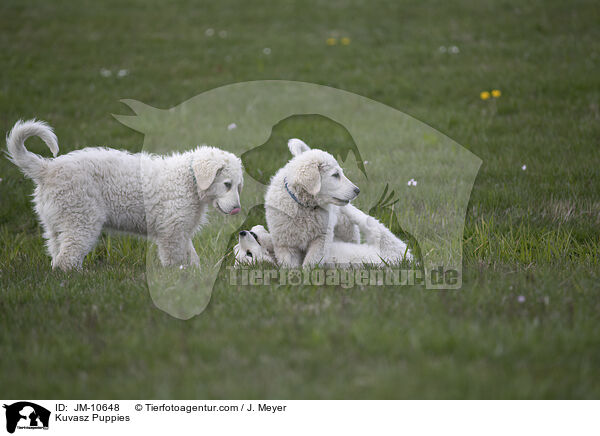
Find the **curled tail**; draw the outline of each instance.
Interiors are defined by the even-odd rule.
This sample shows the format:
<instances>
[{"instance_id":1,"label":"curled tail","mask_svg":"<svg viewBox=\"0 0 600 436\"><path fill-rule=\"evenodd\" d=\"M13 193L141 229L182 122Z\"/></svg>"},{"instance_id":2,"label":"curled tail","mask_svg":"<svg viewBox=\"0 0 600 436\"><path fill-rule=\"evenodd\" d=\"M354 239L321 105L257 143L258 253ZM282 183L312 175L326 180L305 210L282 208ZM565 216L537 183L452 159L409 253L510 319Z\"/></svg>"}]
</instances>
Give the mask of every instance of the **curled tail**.
<instances>
[{"instance_id":1,"label":"curled tail","mask_svg":"<svg viewBox=\"0 0 600 436\"><path fill-rule=\"evenodd\" d=\"M16 165L20 168L25 175L34 180L39 179L45 160L44 158L27 150L24 144L25 140L32 136L37 136L41 138L50 149L55 158L59 150L56 136L50 126L42 121L31 120L25 121L19 120L8 134L7 139L8 158Z\"/></svg>"}]
</instances>

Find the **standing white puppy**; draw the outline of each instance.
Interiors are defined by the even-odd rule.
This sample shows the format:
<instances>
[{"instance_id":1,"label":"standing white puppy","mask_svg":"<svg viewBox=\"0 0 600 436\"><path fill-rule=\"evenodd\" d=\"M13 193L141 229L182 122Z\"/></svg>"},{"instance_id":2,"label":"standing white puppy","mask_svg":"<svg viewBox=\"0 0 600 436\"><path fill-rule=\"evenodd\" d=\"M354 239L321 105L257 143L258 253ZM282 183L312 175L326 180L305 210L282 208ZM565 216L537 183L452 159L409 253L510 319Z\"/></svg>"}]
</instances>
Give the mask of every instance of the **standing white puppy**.
<instances>
[{"instance_id":1,"label":"standing white puppy","mask_svg":"<svg viewBox=\"0 0 600 436\"><path fill-rule=\"evenodd\" d=\"M147 236L158 245L159 257L163 265L197 264L199 260L192 243L192 238L204 222L207 206L211 204L223 213L234 215L240 211L239 197L243 184L242 161L231 153L210 147L199 147L191 151L164 156L151 155L144 153L132 154L125 151L103 148L88 148L57 157L58 151L57 139L51 128L44 121L18 121L7 137L8 158L20 168L24 174L35 182L34 201L35 209L43 227L49 253L52 258L52 267L67 270L80 267L86 254L92 249L103 229L122 231ZM23 144L30 136L39 136L50 149L55 158L47 159L28 151Z\"/></svg>"}]
</instances>

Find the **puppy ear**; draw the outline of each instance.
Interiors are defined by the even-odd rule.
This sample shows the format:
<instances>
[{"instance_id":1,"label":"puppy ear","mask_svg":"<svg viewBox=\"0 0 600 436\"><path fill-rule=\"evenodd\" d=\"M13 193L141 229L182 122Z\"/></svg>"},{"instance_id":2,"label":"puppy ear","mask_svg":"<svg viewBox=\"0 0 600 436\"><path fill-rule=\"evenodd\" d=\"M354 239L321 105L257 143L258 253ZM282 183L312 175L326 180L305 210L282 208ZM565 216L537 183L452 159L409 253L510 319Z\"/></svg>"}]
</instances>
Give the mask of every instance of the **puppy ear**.
<instances>
[{"instance_id":1,"label":"puppy ear","mask_svg":"<svg viewBox=\"0 0 600 436\"><path fill-rule=\"evenodd\" d=\"M192 167L196 181L198 185L198 189L204 191L208 189L213 182L216 175L219 170L223 168L223 163L212 160L202 160L198 159L193 162Z\"/></svg>"},{"instance_id":2,"label":"puppy ear","mask_svg":"<svg viewBox=\"0 0 600 436\"><path fill-rule=\"evenodd\" d=\"M295 184L307 191L311 195L317 195L321 188L321 177L318 163L314 161L309 161L311 162L304 163L296 169L293 182Z\"/></svg>"},{"instance_id":3,"label":"puppy ear","mask_svg":"<svg viewBox=\"0 0 600 436\"><path fill-rule=\"evenodd\" d=\"M288 147L290 151L293 156L296 156L309 150L310 150L310 147L305 143L301 140L296 138L293 138L288 141Z\"/></svg>"}]
</instances>

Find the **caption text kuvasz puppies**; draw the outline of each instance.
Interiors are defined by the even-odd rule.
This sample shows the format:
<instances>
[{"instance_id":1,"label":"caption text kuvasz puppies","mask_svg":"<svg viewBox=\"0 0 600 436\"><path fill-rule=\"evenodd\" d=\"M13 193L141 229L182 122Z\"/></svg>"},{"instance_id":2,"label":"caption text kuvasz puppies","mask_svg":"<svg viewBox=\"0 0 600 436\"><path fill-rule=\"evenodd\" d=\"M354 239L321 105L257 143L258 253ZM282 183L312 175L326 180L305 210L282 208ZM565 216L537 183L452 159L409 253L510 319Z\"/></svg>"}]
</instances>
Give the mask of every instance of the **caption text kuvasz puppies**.
<instances>
[{"instance_id":1,"label":"caption text kuvasz puppies","mask_svg":"<svg viewBox=\"0 0 600 436\"><path fill-rule=\"evenodd\" d=\"M333 240L335 229L339 216L339 207L346 205L359 194L360 189L344 176L342 169L332 155L324 151L316 149L312 150L301 140L293 139L287 144L294 157L282 168L272 178L265 197L265 209L267 225L271 235L277 262L284 267L313 266L322 263Z\"/></svg>"},{"instance_id":2,"label":"caption text kuvasz puppies","mask_svg":"<svg viewBox=\"0 0 600 436\"><path fill-rule=\"evenodd\" d=\"M198 264L199 260L191 239L204 222L207 205L211 204L225 214L237 214L240 210L240 194L243 184L242 161L231 153L210 147L199 147L194 150L160 157L143 153L132 154L125 151L103 148L85 148L49 160L27 150L23 144L28 137L39 136L56 156L58 152L57 140L51 128L42 121L18 121L7 137L9 159L35 182L34 200L35 208L43 227L48 249L52 259L52 267L67 270L80 267L85 256L94 246L103 228L147 236L157 244L162 265Z\"/></svg>"}]
</instances>

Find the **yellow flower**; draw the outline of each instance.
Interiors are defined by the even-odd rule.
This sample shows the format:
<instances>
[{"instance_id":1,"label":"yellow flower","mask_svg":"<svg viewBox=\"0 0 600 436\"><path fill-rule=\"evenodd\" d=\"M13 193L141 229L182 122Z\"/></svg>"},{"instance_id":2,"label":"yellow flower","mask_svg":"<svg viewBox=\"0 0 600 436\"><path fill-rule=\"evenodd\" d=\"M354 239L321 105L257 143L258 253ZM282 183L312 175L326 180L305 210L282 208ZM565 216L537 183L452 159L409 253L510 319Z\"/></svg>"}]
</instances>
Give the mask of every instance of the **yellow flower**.
<instances>
[{"instance_id":1,"label":"yellow flower","mask_svg":"<svg viewBox=\"0 0 600 436\"><path fill-rule=\"evenodd\" d=\"M349 37L344 37L342 38L341 39L341 44L344 45L349 45L351 41Z\"/></svg>"},{"instance_id":2,"label":"yellow flower","mask_svg":"<svg viewBox=\"0 0 600 436\"><path fill-rule=\"evenodd\" d=\"M480 97L482 100L486 100L490 98L490 92L486 91L484 91L480 93Z\"/></svg>"},{"instance_id":3,"label":"yellow flower","mask_svg":"<svg viewBox=\"0 0 600 436\"><path fill-rule=\"evenodd\" d=\"M337 44L337 39L332 37L331 37L326 40L327 45L332 46Z\"/></svg>"},{"instance_id":4,"label":"yellow flower","mask_svg":"<svg viewBox=\"0 0 600 436\"><path fill-rule=\"evenodd\" d=\"M492 97L497 98L498 98L502 95L500 90L495 89L491 91L491 93Z\"/></svg>"}]
</instances>

